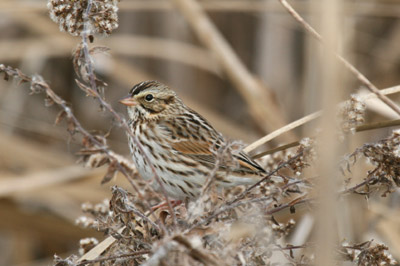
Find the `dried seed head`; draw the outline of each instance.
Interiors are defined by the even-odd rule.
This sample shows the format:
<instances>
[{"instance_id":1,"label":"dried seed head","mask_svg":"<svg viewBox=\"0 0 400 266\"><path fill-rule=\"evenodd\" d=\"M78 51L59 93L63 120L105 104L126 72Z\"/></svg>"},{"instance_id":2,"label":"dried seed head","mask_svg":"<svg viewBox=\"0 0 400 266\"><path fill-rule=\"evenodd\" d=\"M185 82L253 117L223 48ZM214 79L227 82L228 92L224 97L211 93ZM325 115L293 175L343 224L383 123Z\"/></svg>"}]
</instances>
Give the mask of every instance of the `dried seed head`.
<instances>
[{"instance_id":1,"label":"dried seed head","mask_svg":"<svg viewBox=\"0 0 400 266\"><path fill-rule=\"evenodd\" d=\"M317 154L315 148L315 140L310 138L305 138L300 141L300 144L295 154L291 155L290 153L288 156L288 160L297 154L303 153L302 154L301 156L300 156L290 164L291 169L294 171L297 176L300 176L303 171L306 167L309 167L312 162L316 160L317 156Z\"/></svg>"},{"instance_id":2,"label":"dried seed head","mask_svg":"<svg viewBox=\"0 0 400 266\"><path fill-rule=\"evenodd\" d=\"M74 36L80 36L85 29L88 29L87 35L97 34L96 33L108 35L115 29L118 27L118 18L117 14L118 8L117 6L118 0L89 0L85 1L67 0L49 0L47 6L50 12L50 17L54 22L58 23L61 31L67 32ZM88 5L90 6L88 11Z\"/></svg>"},{"instance_id":3,"label":"dried seed head","mask_svg":"<svg viewBox=\"0 0 400 266\"><path fill-rule=\"evenodd\" d=\"M75 220L75 224L84 228L96 228L98 224L96 220L93 218L85 216L81 216Z\"/></svg>"},{"instance_id":4,"label":"dried seed head","mask_svg":"<svg viewBox=\"0 0 400 266\"><path fill-rule=\"evenodd\" d=\"M340 127L343 133L350 133L354 134L357 126L358 126L364 122L364 118L365 114L366 106L365 104L358 95L351 95L350 100L346 101L340 109L339 108Z\"/></svg>"},{"instance_id":5,"label":"dried seed head","mask_svg":"<svg viewBox=\"0 0 400 266\"><path fill-rule=\"evenodd\" d=\"M356 262L359 266L376 265L397 265L396 261L393 257L388 251L388 247L382 244L372 245L372 240L363 243L350 246L348 243L342 243L342 247L347 254L350 261Z\"/></svg>"},{"instance_id":6,"label":"dried seed head","mask_svg":"<svg viewBox=\"0 0 400 266\"><path fill-rule=\"evenodd\" d=\"M394 131L392 135L388 138L378 143L374 144L368 144L364 145L363 149L363 153L376 168L373 172L378 178L378 182L383 183L389 186L387 190L391 190L391 187L395 185L400 187L400 159L399 155L400 143L400 135L398 131Z\"/></svg>"},{"instance_id":7,"label":"dried seed head","mask_svg":"<svg viewBox=\"0 0 400 266\"><path fill-rule=\"evenodd\" d=\"M87 252L97 245L99 243L97 239L92 237L91 238L87 238L81 239L79 245L80 243L79 254L81 255L85 254Z\"/></svg>"},{"instance_id":8,"label":"dried seed head","mask_svg":"<svg viewBox=\"0 0 400 266\"><path fill-rule=\"evenodd\" d=\"M63 259L55 254L54 257L54 266L74 266L78 264L76 263L79 258L75 255L72 255L68 257L65 259Z\"/></svg>"}]
</instances>

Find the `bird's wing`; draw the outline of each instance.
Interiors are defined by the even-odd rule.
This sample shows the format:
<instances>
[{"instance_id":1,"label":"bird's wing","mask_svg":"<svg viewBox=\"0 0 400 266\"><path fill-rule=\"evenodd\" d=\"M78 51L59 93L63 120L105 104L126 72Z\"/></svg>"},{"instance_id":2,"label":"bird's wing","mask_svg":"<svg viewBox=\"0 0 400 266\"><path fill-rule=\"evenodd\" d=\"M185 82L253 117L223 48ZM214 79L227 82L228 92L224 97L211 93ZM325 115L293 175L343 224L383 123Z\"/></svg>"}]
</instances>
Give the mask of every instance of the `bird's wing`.
<instances>
[{"instance_id":1,"label":"bird's wing","mask_svg":"<svg viewBox=\"0 0 400 266\"><path fill-rule=\"evenodd\" d=\"M233 155L237 158L242 169L240 170L250 170L254 172L258 172L265 173L266 171L256 162L252 159L247 154L243 152L239 152L239 154L235 155Z\"/></svg>"},{"instance_id":2,"label":"bird's wing","mask_svg":"<svg viewBox=\"0 0 400 266\"><path fill-rule=\"evenodd\" d=\"M212 151L217 149L224 141L223 137L218 132L214 131L211 132L207 129L200 130L196 128L196 132L190 131L191 127L189 126L182 126L179 133L174 130L174 126L168 123L163 125L164 128L168 135L170 135L169 142L170 146L177 152L198 162L209 167L211 169L215 167L216 161L216 153ZM234 169L222 163L219 167L222 170L227 170L228 167L230 171L239 171L251 173L263 173L266 171L246 154L243 152L239 152L232 155L238 160L238 168ZM205 139L209 139L212 141L205 141L198 137L193 137L197 134L203 134Z\"/></svg>"}]
</instances>

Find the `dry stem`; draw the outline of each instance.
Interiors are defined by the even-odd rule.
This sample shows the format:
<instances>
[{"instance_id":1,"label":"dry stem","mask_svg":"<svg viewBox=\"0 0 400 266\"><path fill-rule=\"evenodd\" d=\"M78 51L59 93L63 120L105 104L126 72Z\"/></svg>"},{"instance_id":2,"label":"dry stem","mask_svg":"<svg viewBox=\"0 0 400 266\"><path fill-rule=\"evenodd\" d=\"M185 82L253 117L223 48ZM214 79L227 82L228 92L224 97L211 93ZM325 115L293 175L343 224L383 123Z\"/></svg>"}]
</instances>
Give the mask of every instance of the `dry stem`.
<instances>
[{"instance_id":1,"label":"dry stem","mask_svg":"<svg viewBox=\"0 0 400 266\"><path fill-rule=\"evenodd\" d=\"M349 62L335 51L332 51L339 60L350 72L354 74L359 81L364 85L365 85L367 89L374 93L379 99L391 108L395 112L400 115L400 107L387 97L381 93L381 91L367 78L359 71ZM324 41L320 34L308 23L304 20L296 10L285 0L279 0L284 7L289 13L291 15L316 39L324 45Z\"/></svg>"},{"instance_id":2,"label":"dry stem","mask_svg":"<svg viewBox=\"0 0 400 266\"><path fill-rule=\"evenodd\" d=\"M7 81L10 76L20 80L20 83L27 82L31 83L31 90L35 93L45 92L47 98L60 106L68 120L68 129L71 134L78 132L84 137L88 139L91 144L95 145L98 150L105 154L110 161L115 163L120 172L130 180L131 176L136 170L130 166L130 164L123 161L122 156L116 154L85 129L81 124L65 101L53 91L50 87L44 80L37 76L31 77L23 73L18 69L14 69L10 67L6 67L2 64L0 64L0 73L3 72ZM141 192L134 183L131 183L133 187L140 197L145 203L149 209L151 209L150 205ZM59 115L58 120L63 116ZM106 102L106 107L109 106ZM162 226L164 230L166 229Z\"/></svg>"},{"instance_id":3,"label":"dry stem","mask_svg":"<svg viewBox=\"0 0 400 266\"><path fill-rule=\"evenodd\" d=\"M244 150L245 152L249 153L253 151L259 147L267 143L278 136L296 128L314 120L318 118L322 115L322 111L317 111L290 123L281 128L278 129L270 133L254 142L247 146ZM400 92L400 86L396 86L387 88L380 91L382 95L387 95L394 94ZM367 100L376 97L376 93L372 93L360 97L364 100ZM291 143L299 143L297 141ZM256 155L258 156L254 158L258 158L260 156ZM292 147L294 146L289 146Z\"/></svg>"},{"instance_id":4,"label":"dry stem","mask_svg":"<svg viewBox=\"0 0 400 266\"><path fill-rule=\"evenodd\" d=\"M282 111L272 99L272 92L266 87L261 84L261 81L256 79L249 71L237 55L229 44L223 37L209 18L208 18L200 4L195 0L173 0L175 4L185 17L192 28L202 42L214 53L222 68L241 94L243 98L247 103L253 117L259 126L265 131L271 131L281 127L285 124L285 119ZM293 140L294 134L286 136L286 140Z\"/></svg>"},{"instance_id":5,"label":"dry stem","mask_svg":"<svg viewBox=\"0 0 400 266\"><path fill-rule=\"evenodd\" d=\"M176 225L176 218L175 213L170 202L164 186L160 178L157 173L155 168L148 155L145 151L142 146L139 142L124 118L121 117L103 98L96 86L96 78L94 73L89 51L88 46L88 25L89 15L92 3L92 0L88 0L88 4L85 13L82 15L85 21L84 26L84 30L82 33L82 41L84 54L84 58L88 69L88 73L91 89L88 88L77 80L76 81L84 91L88 92L92 95L98 100L102 107L105 107L125 130L131 138L135 145L139 150L150 167L156 181L159 185L173 219L173 224Z\"/></svg>"}]
</instances>

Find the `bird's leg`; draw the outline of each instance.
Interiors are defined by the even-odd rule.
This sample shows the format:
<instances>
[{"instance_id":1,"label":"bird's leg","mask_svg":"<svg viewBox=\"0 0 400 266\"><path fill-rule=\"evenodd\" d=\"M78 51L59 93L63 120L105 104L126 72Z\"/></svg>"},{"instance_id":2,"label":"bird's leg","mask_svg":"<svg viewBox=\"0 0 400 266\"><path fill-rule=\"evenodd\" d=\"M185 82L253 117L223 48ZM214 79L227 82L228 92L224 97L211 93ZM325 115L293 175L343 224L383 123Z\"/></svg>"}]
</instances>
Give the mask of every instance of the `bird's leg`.
<instances>
[{"instance_id":1,"label":"bird's leg","mask_svg":"<svg viewBox=\"0 0 400 266\"><path fill-rule=\"evenodd\" d=\"M168 207L168 203L165 201L158 204L150 208L153 212L160 208L163 208ZM181 200L180 200L170 200L171 207L173 208L183 203L182 202Z\"/></svg>"}]
</instances>

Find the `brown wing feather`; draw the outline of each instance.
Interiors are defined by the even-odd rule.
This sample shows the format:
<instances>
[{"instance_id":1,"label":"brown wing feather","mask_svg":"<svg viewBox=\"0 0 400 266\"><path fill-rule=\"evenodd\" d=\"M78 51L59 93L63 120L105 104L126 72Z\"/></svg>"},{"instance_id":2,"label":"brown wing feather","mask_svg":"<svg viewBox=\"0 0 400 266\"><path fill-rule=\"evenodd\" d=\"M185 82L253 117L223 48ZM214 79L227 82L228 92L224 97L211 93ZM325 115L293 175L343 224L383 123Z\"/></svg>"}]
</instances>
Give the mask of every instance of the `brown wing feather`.
<instances>
[{"instance_id":1,"label":"brown wing feather","mask_svg":"<svg viewBox=\"0 0 400 266\"><path fill-rule=\"evenodd\" d=\"M210 150L210 146L207 142L185 141L176 142L170 144L175 150L192 158L198 161L202 161L202 162L210 164L213 166L215 165L215 156ZM260 173L264 173L266 171L254 161L242 152L237 155L233 155L238 161L239 165L239 169L229 169L232 171L238 170L248 172ZM226 169L226 165L220 165L221 170Z\"/></svg>"},{"instance_id":2,"label":"brown wing feather","mask_svg":"<svg viewBox=\"0 0 400 266\"><path fill-rule=\"evenodd\" d=\"M254 172L265 173L265 170L256 162L252 159L246 154L243 152L241 152L236 156L239 162L239 164L242 168L250 170Z\"/></svg>"},{"instance_id":3,"label":"brown wing feather","mask_svg":"<svg viewBox=\"0 0 400 266\"><path fill-rule=\"evenodd\" d=\"M166 131L170 134L175 136L175 138L170 140L170 146L178 152L191 158L197 161L205 163L213 167L215 166L215 160L216 162L215 154L210 151L214 148L212 143L198 140L193 138L193 134L199 133L197 132L191 132L191 127L187 125L180 127L185 130L184 134L177 134L171 124L167 123L162 125ZM241 171L257 173L263 173L266 171L260 166L246 154L243 152L238 153L233 156L238 160L239 165L239 169L230 169L230 171ZM222 143L223 141L222 136L215 131L212 132L208 131L208 133L213 133L208 136L215 142L219 137ZM227 165L220 165L221 170L225 169L226 171ZM205 133L206 129L203 129L201 133Z\"/></svg>"},{"instance_id":4,"label":"brown wing feather","mask_svg":"<svg viewBox=\"0 0 400 266\"><path fill-rule=\"evenodd\" d=\"M197 155L195 154L202 155L211 155L210 146L209 144L205 142L201 142L190 140L186 140L182 141L172 142L170 144L172 148L173 148L179 152L186 154Z\"/></svg>"}]
</instances>

